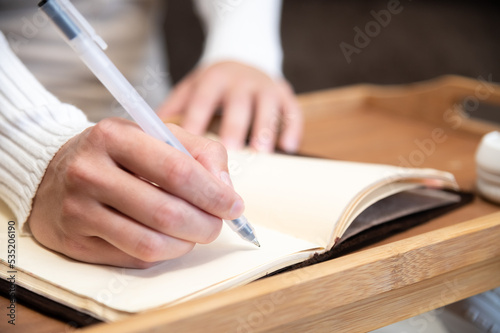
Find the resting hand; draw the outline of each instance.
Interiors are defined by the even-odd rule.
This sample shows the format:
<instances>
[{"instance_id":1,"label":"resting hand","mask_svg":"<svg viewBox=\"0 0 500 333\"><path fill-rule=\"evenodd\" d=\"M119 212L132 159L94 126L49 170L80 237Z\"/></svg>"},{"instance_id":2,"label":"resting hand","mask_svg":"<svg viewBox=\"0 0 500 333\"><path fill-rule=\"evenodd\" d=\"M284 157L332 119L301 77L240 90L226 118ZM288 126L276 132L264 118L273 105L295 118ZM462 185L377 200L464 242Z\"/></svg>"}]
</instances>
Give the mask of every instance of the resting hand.
<instances>
[{"instance_id":1,"label":"resting hand","mask_svg":"<svg viewBox=\"0 0 500 333\"><path fill-rule=\"evenodd\" d=\"M190 132L200 135L206 131L211 118L220 106L223 113L220 135L222 141L228 149L237 149L243 146L248 132L251 126L250 145L257 150L269 152L274 149L276 141L281 149L292 153L297 150L302 134L302 115L294 94L289 84L284 79L274 80L259 70L236 62L221 62L210 66L197 68L185 78L176 86L171 95L160 108L158 113L163 119L175 115L184 114L182 126Z\"/></svg>"},{"instance_id":2,"label":"resting hand","mask_svg":"<svg viewBox=\"0 0 500 333\"><path fill-rule=\"evenodd\" d=\"M147 267L156 262L178 257L190 251L196 243L209 243L219 235L222 223L221 218L233 219L239 216L244 209L242 200L232 189L227 171L227 156L224 148L220 144L201 137L194 136L173 125L169 127L190 152L194 159L145 134L132 122L121 119L106 119L67 142L55 156L49 165L35 197L32 212L28 222L35 238L45 246L75 259L87 262L129 267Z\"/></svg>"}]
</instances>

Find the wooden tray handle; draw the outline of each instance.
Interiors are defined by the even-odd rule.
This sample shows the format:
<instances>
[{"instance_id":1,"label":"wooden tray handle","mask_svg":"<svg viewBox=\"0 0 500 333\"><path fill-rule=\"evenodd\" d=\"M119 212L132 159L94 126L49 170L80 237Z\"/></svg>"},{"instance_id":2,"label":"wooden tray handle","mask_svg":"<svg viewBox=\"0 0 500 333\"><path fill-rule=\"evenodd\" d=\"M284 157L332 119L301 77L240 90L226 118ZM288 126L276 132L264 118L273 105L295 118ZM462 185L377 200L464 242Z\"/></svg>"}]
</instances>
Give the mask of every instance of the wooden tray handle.
<instances>
[{"instance_id":1,"label":"wooden tray handle","mask_svg":"<svg viewBox=\"0 0 500 333\"><path fill-rule=\"evenodd\" d=\"M458 76L447 75L428 81L400 86L369 86L365 88L368 94L365 100L366 104L377 109L412 118L459 130L481 134L500 129L500 124L469 118L483 103L495 106L500 106L500 85L491 82L491 78L479 77L477 80Z\"/></svg>"}]
</instances>

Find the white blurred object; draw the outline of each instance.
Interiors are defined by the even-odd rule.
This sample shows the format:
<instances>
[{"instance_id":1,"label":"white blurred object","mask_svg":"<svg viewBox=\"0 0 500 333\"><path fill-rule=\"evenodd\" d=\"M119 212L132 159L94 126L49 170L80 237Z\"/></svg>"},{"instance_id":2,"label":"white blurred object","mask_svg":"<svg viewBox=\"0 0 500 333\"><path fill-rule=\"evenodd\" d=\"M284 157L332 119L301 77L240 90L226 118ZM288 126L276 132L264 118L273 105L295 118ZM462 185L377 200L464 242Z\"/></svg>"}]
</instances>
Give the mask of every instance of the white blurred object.
<instances>
[{"instance_id":1,"label":"white blurred object","mask_svg":"<svg viewBox=\"0 0 500 333\"><path fill-rule=\"evenodd\" d=\"M466 320L472 323L483 332L494 333L500 333L500 287L469 298L451 305L447 307L449 311L454 313L460 316Z\"/></svg>"},{"instance_id":2,"label":"white blurred object","mask_svg":"<svg viewBox=\"0 0 500 333\"><path fill-rule=\"evenodd\" d=\"M450 311L447 307L442 307L416 316L370 332L373 333L482 333L484 332L460 314L458 314L454 311Z\"/></svg>"},{"instance_id":3,"label":"white blurred object","mask_svg":"<svg viewBox=\"0 0 500 333\"><path fill-rule=\"evenodd\" d=\"M487 134L483 137L476 153L477 181L477 188L480 194L487 199L493 202L500 204L500 132L494 131Z\"/></svg>"}]
</instances>

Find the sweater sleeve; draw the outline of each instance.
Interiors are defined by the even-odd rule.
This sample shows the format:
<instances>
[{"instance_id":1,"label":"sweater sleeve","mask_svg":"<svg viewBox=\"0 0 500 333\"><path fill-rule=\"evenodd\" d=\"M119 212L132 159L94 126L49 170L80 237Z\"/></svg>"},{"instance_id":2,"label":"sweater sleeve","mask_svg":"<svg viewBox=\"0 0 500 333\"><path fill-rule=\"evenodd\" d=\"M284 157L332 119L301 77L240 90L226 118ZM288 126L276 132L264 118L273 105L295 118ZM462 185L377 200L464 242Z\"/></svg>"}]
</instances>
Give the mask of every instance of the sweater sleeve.
<instances>
[{"instance_id":1,"label":"sweater sleeve","mask_svg":"<svg viewBox=\"0 0 500 333\"><path fill-rule=\"evenodd\" d=\"M281 0L194 0L197 10L203 21L207 35L203 53L200 61L201 65L227 60L239 61L258 68L274 78L281 77L282 73L281 69L283 56L280 39L280 28Z\"/></svg>"},{"instance_id":2,"label":"sweater sleeve","mask_svg":"<svg viewBox=\"0 0 500 333\"><path fill-rule=\"evenodd\" d=\"M12 210L23 234L29 233L29 228L24 224L31 211L32 202L49 162L64 143L77 134L92 125L81 111L70 105L62 103L42 87L32 74L24 66L10 49L4 36L0 31L0 197Z\"/></svg>"}]
</instances>

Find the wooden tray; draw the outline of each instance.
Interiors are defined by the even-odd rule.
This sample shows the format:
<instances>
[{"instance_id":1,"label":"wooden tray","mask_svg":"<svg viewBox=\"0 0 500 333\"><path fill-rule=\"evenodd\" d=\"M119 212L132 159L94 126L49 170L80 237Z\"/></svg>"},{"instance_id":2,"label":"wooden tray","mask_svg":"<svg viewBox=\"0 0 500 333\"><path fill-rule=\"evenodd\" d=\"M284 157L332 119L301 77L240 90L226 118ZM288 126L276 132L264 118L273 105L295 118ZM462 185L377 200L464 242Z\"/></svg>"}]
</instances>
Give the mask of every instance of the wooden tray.
<instances>
[{"instance_id":1,"label":"wooden tray","mask_svg":"<svg viewBox=\"0 0 500 333\"><path fill-rule=\"evenodd\" d=\"M161 331L184 332L257 332L270 331L283 332L326 331L345 332L368 331L399 321L496 287L500 284L500 207L477 197L473 203L432 221L391 237L370 247L346 256L254 282L247 285L164 309L136 315L119 322L96 325L80 330L87 333ZM474 153L483 134L492 130L498 130L500 126L467 118L461 110L462 101L495 104L500 105L500 87L477 80L448 76L431 81L404 86L381 86L361 85L312 93L299 96L306 120L304 141L300 153L340 159L442 169L454 173L461 187L474 192L475 174ZM18 323L27 325L46 324L47 332L59 330L68 326L24 309L31 317L20 319ZM0 299L0 306L7 304L5 299Z\"/></svg>"}]
</instances>

